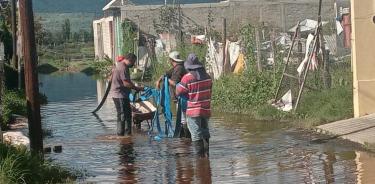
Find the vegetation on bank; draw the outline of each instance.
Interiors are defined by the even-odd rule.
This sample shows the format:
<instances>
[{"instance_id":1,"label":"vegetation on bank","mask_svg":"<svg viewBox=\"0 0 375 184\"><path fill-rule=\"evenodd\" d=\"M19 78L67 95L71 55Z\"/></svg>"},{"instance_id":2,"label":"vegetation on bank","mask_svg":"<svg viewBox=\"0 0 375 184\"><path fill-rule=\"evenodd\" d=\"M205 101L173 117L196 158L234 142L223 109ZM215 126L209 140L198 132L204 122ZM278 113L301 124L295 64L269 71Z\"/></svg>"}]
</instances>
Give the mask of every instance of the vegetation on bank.
<instances>
[{"instance_id":1,"label":"vegetation on bank","mask_svg":"<svg viewBox=\"0 0 375 184\"><path fill-rule=\"evenodd\" d=\"M30 183L72 183L75 179L77 174L73 173L62 167L55 165L48 161L41 159L39 155L33 154L24 147L16 147L6 144L0 143L0 183L5 184Z\"/></svg>"},{"instance_id":2,"label":"vegetation on bank","mask_svg":"<svg viewBox=\"0 0 375 184\"><path fill-rule=\"evenodd\" d=\"M15 114L25 116L27 115L26 104L26 100L23 92L17 91L8 91L8 90L4 92L4 93L2 101L3 105L2 106L2 122L1 127L2 131L7 129L7 125L11 122L12 115Z\"/></svg>"},{"instance_id":3,"label":"vegetation on bank","mask_svg":"<svg viewBox=\"0 0 375 184\"><path fill-rule=\"evenodd\" d=\"M273 73L267 71L262 73L252 72L253 73L246 72L242 75L230 75L224 76L214 82L213 90L212 105L215 110L232 113L248 114L256 119L265 120L270 120L291 121L301 123L300 125L310 127L330 122L353 117L353 105L351 75L350 68L332 70L332 87L328 89L314 90L305 89L303 93L301 101L296 112L284 112L277 109L268 103L274 97L276 89L276 85L273 77ZM279 73L277 76L280 77Z\"/></svg>"}]
</instances>

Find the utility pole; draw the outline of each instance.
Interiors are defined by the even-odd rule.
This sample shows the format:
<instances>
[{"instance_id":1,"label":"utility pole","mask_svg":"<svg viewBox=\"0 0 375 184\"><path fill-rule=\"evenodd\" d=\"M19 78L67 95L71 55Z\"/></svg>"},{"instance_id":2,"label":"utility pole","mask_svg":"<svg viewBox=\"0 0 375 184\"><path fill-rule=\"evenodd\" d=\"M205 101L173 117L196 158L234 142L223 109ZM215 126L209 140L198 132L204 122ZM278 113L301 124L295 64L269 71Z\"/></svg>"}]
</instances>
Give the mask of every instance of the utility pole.
<instances>
[{"instance_id":1,"label":"utility pole","mask_svg":"<svg viewBox=\"0 0 375 184\"><path fill-rule=\"evenodd\" d=\"M17 50L17 33L16 12L16 1L18 0L11 0L11 15L12 33L12 37L13 51L12 62L15 69L19 68L18 67ZM20 73L21 72L17 73L20 74Z\"/></svg>"},{"instance_id":2,"label":"utility pole","mask_svg":"<svg viewBox=\"0 0 375 184\"><path fill-rule=\"evenodd\" d=\"M19 0L20 22L22 32L23 44L23 50L25 69L25 78L26 98L27 102L28 122L29 128L30 146L31 150L37 153L42 154L43 146L42 133L41 122L40 109L39 96L38 77L36 68L37 62L37 57L35 39L34 26L34 22L32 6L32 0Z\"/></svg>"}]
</instances>

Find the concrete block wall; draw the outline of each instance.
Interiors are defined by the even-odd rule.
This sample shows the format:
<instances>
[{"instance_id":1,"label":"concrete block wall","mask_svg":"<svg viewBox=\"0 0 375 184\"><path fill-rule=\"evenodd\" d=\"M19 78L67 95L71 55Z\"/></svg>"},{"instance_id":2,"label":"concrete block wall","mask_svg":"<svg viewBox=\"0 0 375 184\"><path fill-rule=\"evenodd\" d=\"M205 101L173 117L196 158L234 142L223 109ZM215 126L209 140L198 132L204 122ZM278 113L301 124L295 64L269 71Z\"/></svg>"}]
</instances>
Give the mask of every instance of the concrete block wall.
<instances>
[{"instance_id":1,"label":"concrete block wall","mask_svg":"<svg viewBox=\"0 0 375 184\"><path fill-rule=\"evenodd\" d=\"M296 1L292 0L276 1L259 1L261 2L247 1L233 0L228 2L181 5L181 7L183 18L183 27L187 30L197 25L206 27L208 22L208 15L210 10L214 18L213 25L217 31L222 31L222 19L223 17L227 18L228 31L237 31L241 26L241 25L249 22L255 24L262 21L276 27L280 28L281 31L284 31L295 25L299 20L303 20L307 18L312 19L317 19L319 1L315 0L300 0ZM162 6L154 5L152 6L148 5L146 6L123 6L121 9L121 15L122 19L126 18L137 22L139 15L141 29L147 33L155 34L153 23L154 20L158 20L159 16L159 8ZM333 0L323 0L322 13L322 17L324 21L334 21Z\"/></svg>"}]
</instances>

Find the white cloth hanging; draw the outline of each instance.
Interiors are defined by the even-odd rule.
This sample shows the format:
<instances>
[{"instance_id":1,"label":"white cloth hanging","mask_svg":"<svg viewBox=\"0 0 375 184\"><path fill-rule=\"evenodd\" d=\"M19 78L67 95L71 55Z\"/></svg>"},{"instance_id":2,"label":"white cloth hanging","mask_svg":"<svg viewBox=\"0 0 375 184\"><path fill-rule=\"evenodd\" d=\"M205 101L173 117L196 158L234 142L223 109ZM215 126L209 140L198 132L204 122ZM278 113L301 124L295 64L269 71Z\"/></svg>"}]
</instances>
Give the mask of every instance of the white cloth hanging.
<instances>
[{"instance_id":1,"label":"white cloth hanging","mask_svg":"<svg viewBox=\"0 0 375 184\"><path fill-rule=\"evenodd\" d=\"M307 39L306 42L306 46L305 57L303 61L301 63L297 69L297 73L298 71L299 75L301 75L305 68L307 64L309 59L312 56L309 54L313 54L312 60L311 63L311 68L309 68L313 70L317 69L317 67L318 63L317 63L315 54L317 53L311 53L314 52L312 47L315 47L311 44L315 37L314 35L310 34L309 34Z\"/></svg>"}]
</instances>

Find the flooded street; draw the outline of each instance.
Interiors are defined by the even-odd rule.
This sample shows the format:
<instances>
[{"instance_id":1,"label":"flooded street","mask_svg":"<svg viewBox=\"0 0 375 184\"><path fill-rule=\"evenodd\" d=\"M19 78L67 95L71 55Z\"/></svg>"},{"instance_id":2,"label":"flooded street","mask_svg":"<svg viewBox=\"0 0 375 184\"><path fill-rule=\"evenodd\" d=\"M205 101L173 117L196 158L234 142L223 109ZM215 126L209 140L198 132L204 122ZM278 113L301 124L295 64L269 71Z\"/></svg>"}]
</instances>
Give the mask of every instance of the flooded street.
<instances>
[{"instance_id":1,"label":"flooded street","mask_svg":"<svg viewBox=\"0 0 375 184\"><path fill-rule=\"evenodd\" d=\"M289 129L287 123L254 121L245 116L216 114L210 120L211 139L210 144L210 159L195 159L192 148L188 141L177 139L164 139L159 142L151 140L147 134L147 125L143 124L141 131L134 131L134 136L120 140L110 140L104 138L115 134L116 128L116 117L113 103L106 103L96 118L90 113L97 106L97 82L84 74L77 73L73 74L48 75L39 75L41 84L40 91L48 96L49 103L41 108L44 128L52 130L52 135L44 139L44 145L63 145L63 153L52 153L46 156L65 166L76 169L82 172L84 176L77 182L112 183L375 183L374 169L375 161L374 155L358 150L347 144L333 140L323 143L317 143L311 142L312 137L293 129Z\"/></svg>"}]
</instances>

